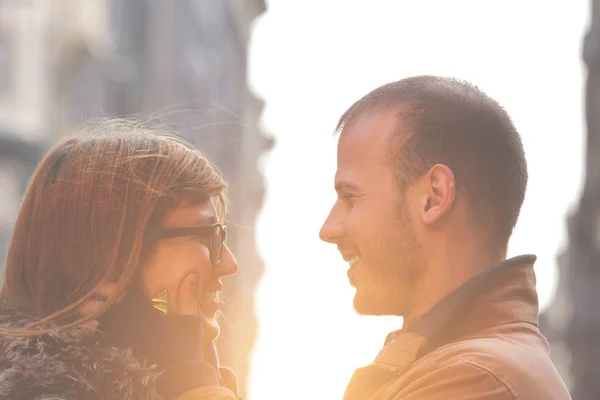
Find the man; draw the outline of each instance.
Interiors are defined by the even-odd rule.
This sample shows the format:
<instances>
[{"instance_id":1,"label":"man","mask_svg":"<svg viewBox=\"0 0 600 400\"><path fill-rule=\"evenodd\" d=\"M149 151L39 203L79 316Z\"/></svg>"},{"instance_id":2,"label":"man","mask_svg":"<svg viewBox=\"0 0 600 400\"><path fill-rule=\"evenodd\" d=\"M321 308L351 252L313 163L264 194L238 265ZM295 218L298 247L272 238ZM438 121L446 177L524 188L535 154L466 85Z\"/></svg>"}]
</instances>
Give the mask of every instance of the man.
<instances>
[{"instance_id":1,"label":"man","mask_svg":"<svg viewBox=\"0 0 600 400\"><path fill-rule=\"evenodd\" d=\"M395 315L404 317L404 328L390 334L373 363L356 371L346 390L345 399L399 400L436 399L569 399L569 393L550 360L547 342L538 329L538 304L533 266L535 255L525 255L506 260L507 244L518 217L525 193L528 174L521 139L507 113L493 100L472 85L453 79L430 76L418 76L385 85L364 96L344 113L338 124L339 138L335 184L338 198L320 232L321 239L337 245L343 257L349 264L348 276L356 291L354 306L358 313L369 315Z\"/></svg>"}]
</instances>

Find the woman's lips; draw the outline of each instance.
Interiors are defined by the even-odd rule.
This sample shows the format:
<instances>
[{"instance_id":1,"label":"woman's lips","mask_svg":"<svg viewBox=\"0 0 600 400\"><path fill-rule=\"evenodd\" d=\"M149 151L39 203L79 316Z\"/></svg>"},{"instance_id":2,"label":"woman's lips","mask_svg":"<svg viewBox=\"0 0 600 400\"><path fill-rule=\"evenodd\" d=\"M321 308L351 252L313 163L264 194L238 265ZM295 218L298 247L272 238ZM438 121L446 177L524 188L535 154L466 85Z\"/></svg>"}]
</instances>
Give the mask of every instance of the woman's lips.
<instances>
[{"instance_id":1,"label":"woman's lips","mask_svg":"<svg viewBox=\"0 0 600 400\"><path fill-rule=\"evenodd\" d=\"M219 293L215 291L209 292L204 292L199 305L200 310L205 316L210 318L215 316L219 308Z\"/></svg>"},{"instance_id":2,"label":"woman's lips","mask_svg":"<svg viewBox=\"0 0 600 400\"><path fill-rule=\"evenodd\" d=\"M219 335L220 329L217 319L217 315L219 308L219 292L223 285L218 284L218 285L210 285L205 286L203 292L198 295L200 300L198 306L200 310L200 317L204 323L205 331L205 340L214 340Z\"/></svg>"},{"instance_id":3,"label":"woman's lips","mask_svg":"<svg viewBox=\"0 0 600 400\"><path fill-rule=\"evenodd\" d=\"M211 282L204 285L202 292L198 294L198 307L200 311L205 317L210 318L214 318L219 308L220 298L220 292L223 287L221 283L217 281L218 282Z\"/></svg>"}]
</instances>

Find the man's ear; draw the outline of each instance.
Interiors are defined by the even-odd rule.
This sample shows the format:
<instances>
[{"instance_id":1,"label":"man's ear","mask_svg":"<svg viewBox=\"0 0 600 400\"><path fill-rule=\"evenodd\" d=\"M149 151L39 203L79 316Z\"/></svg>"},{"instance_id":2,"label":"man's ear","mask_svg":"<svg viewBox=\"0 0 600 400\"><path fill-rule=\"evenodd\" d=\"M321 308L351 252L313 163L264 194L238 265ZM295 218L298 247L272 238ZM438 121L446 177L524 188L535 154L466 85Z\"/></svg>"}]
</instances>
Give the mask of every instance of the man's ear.
<instances>
[{"instance_id":1,"label":"man's ear","mask_svg":"<svg viewBox=\"0 0 600 400\"><path fill-rule=\"evenodd\" d=\"M438 221L451 210L456 196L455 179L453 172L446 165L440 164L436 164L421 178L422 196L419 210L422 222L427 225L432 225Z\"/></svg>"}]
</instances>

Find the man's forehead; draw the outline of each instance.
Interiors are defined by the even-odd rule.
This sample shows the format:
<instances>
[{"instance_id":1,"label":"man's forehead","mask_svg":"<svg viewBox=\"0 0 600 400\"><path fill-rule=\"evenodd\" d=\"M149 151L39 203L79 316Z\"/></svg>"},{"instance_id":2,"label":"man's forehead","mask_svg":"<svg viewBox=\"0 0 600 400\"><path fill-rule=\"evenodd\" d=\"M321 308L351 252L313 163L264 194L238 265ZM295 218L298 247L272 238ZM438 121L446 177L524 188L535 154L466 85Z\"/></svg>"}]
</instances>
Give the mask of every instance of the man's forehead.
<instances>
[{"instance_id":1,"label":"man's forehead","mask_svg":"<svg viewBox=\"0 0 600 400\"><path fill-rule=\"evenodd\" d=\"M387 111L372 111L358 116L342 129L338 146L338 165L347 163L386 162L389 154L389 148L392 137L398 125L398 120L394 113Z\"/></svg>"},{"instance_id":2,"label":"man's forehead","mask_svg":"<svg viewBox=\"0 0 600 400\"><path fill-rule=\"evenodd\" d=\"M391 112L372 112L358 117L343 129L338 146L338 165L335 177L335 184L337 192L360 192L389 179L391 170L390 164L392 137L398 125L397 117Z\"/></svg>"}]
</instances>

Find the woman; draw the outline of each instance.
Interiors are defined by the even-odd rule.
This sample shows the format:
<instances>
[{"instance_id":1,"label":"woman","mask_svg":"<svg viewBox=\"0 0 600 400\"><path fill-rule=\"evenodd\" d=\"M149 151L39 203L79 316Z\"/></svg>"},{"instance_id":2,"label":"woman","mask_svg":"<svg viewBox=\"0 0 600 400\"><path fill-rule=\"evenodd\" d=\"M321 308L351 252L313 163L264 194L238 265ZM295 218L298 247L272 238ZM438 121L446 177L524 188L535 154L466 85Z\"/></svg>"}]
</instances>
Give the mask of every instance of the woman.
<instances>
[{"instance_id":1,"label":"woman","mask_svg":"<svg viewBox=\"0 0 600 400\"><path fill-rule=\"evenodd\" d=\"M235 378L231 372L219 367L213 343L220 331L217 321L218 293L222 286L221 278L234 274L239 266L225 243L226 231L224 225L226 184L204 156L180 138L162 131L123 121L110 121L82 134L62 140L46 154L34 174L23 199L8 252L0 296L0 399L235 399Z\"/></svg>"}]
</instances>

